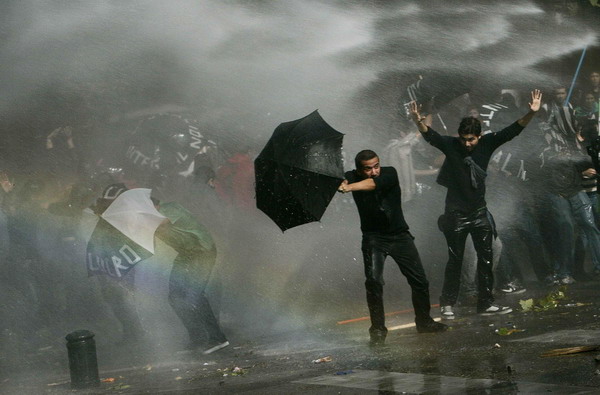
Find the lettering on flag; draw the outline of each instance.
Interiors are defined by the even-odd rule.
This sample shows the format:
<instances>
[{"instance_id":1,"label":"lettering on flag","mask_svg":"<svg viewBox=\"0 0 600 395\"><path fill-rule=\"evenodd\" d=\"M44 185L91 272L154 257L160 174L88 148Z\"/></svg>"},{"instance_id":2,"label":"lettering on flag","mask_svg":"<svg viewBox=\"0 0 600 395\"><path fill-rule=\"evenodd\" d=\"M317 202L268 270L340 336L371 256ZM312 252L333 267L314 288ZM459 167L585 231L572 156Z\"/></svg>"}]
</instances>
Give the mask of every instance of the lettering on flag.
<instances>
[{"instance_id":1,"label":"lettering on flag","mask_svg":"<svg viewBox=\"0 0 600 395\"><path fill-rule=\"evenodd\" d=\"M86 254L86 264L89 275L107 275L116 278L121 278L126 274L138 263L150 257L152 254L119 231L106 221L100 218L88 243Z\"/></svg>"}]
</instances>

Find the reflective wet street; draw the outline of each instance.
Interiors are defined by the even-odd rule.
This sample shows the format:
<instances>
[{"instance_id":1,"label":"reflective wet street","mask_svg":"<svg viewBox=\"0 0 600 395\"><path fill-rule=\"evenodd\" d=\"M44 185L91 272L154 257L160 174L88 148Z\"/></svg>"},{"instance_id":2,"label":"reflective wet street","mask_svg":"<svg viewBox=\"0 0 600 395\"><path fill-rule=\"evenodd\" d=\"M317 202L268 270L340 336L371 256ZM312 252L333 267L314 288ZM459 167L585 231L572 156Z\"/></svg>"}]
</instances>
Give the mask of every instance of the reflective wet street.
<instances>
[{"instance_id":1,"label":"reflective wet street","mask_svg":"<svg viewBox=\"0 0 600 395\"><path fill-rule=\"evenodd\" d=\"M599 305L596 299L597 282L579 282L568 287L557 307L543 311L522 312L517 306L512 314L492 317L476 316L473 305L463 304L457 310L458 317L451 323L451 331L439 334L419 334L410 325L412 318L410 313L391 315L388 320L390 328L402 327L389 332L386 346L374 349L368 347L368 319L341 324L335 322L316 328L235 342L230 347L209 356L187 353L161 354L160 345L154 344L151 354L142 345L121 348L100 344L98 351L101 385L95 389L74 391L70 389L66 352L60 344L27 356L26 366L39 372L35 377L26 377L21 366L13 365L10 372L2 372L1 383L2 393L12 394L121 393L254 393L258 394L305 393L351 393L466 394L546 393L577 394L599 393L600 372L595 358L600 349L552 357L541 356L551 350L600 345ZM544 297L552 288L540 288L502 299L507 304L515 306L523 299ZM245 339L242 331L231 338Z\"/></svg>"}]
</instances>

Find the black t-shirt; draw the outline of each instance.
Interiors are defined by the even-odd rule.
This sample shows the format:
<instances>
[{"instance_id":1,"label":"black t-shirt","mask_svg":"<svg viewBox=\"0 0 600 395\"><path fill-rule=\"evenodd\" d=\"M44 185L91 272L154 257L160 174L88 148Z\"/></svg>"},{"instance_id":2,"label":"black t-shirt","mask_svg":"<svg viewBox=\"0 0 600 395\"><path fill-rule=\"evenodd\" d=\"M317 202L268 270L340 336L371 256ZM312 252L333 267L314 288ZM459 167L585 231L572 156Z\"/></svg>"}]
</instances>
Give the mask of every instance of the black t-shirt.
<instances>
[{"instance_id":1,"label":"black t-shirt","mask_svg":"<svg viewBox=\"0 0 600 395\"><path fill-rule=\"evenodd\" d=\"M493 153L499 146L517 136L524 129L516 122L500 131L487 134L481 137L476 147L469 153L457 137L443 136L430 128L423 135L426 141L443 152L446 156L437 179L439 184L448 188L446 200L446 211L457 211L465 213L470 213L486 206L485 195L485 182L479 182L476 188L472 185L470 168L465 162L465 157L470 156L475 164L485 171Z\"/></svg>"},{"instance_id":2,"label":"black t-shirt","mask_svg":"<svg viewBox=\"0 0 600 395\"><path fill-rule=\"evenodd\" d=\"M358 209L361 222L361 229L363 233L376 233L392 235L408 231L408 226L404 218L401 205L401 192L397 172L394 167L382 167L378 177L373 178L376 185L375 189L371 191L360 191L352 192L354 200ZM344 175L350 184L364 180L358 176L357 171L349 171Z\"/></svg>"}]
</instances>

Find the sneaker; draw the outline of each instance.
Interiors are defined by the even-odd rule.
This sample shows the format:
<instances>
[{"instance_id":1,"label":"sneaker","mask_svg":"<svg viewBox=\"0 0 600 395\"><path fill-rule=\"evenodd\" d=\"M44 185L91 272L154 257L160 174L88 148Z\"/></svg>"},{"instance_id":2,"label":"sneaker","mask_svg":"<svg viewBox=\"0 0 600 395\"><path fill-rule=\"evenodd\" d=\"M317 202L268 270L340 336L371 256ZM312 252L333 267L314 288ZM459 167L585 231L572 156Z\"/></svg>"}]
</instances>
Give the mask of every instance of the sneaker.
<instances>
[{"instance_id":1,"label":"sneaker","mask_svg":"<svg viewBox=\"0 0 600 395\"><path fill-rule=\"evenodd\" d=\"M428 323L423 325L417 325L416 328L419 334L420 333L429 333L442 332L448 330L448 326L442 323L432 321Z\"/></svg>"},{"instance_id":2,"label":"sneaker","mask_svg":"<svg viewBox=\"0 0 600 395\"><path fill-rule=\"evenodd\" d=\"M215 345L214 346L203 351L203 354L207 355L222 349L230 345L228 341L226 341Z\"/></svg>"},{"instance_id":3,"label":"sneaker","mask_svg":"<svg viewBox=\"0 0 600 395\"><path fill-rule=\"evenodd\" d=\"M526 288L522 287L515 283L512 282L507 284L499 289L502 293L507 294L513 295L520 294L526 292Z\"/></svg>"},{"instance_id":4,"label":"sneaker","mask_svg":"<svg viewBox=\"0 0 600 395\"><path fill-rule=\"evenodd\" d=\"M453 306L448 305L446 306L442 306L441 309L441 318L443 319L450 320L455 318L455 315L453 311Z\"/></svg>"},{"instance_id":5,"label":"sneaker","mask_svg":"<svg viewBox=\"0 0 600 395\"><path fill-rule=\"evenodd\" d=\"M560 281L560 283L565 285L574 284L576 282L573 278L573 277L566 275L568 276L563 277Z\"/></svg>"},{"instance_id":6,"label":"sneaker","mask_svg":"<svg viewBox=\"0 0 600 395\"><path fill-rule=\"evenodd\" d=\"M556 275L549 275L544 279L544 283L545 285L550 287L551 286L558 285L561 283Z\"/></svg>"},{"instance_id":7,"label":"sneaker","mask_svg":"<svg viewBox=\"0 0 600 395\"><path fill-rule=\"evenodd\" d=\"M511 313L513 311L512 308L506 306L502 306L494 305L494 304L482 311L477 312L483 316L494 315Z\"/></svg>"}]
</instances>

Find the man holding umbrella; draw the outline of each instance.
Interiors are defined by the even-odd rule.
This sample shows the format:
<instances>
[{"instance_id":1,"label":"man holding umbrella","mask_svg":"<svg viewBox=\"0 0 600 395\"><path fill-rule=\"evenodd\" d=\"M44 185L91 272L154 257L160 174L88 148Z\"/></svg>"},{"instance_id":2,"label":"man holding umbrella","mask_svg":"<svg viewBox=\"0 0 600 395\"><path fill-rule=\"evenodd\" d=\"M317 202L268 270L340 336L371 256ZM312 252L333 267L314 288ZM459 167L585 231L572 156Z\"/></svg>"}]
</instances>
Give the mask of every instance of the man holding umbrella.
<instances>
[{"instance_id":1,"label":"man holding umbrella","mask_svg":"<svg viewBox=\"0 0 600 395\"><path fill-rule=\"evenodd\" d=\"M396 170L392 167L380 167L379 156L371 150L363 150L356 155L355 160L356 169L345 173L345 179L337 190L342 193L352 193L359 212L362 234L362 248L366 280L367 301L371 319L370 336L370 345L374 346L383 345L387 334L383 302L383 275L384 261L388 255L394 259L405 276L412 290L412 301L415 312L415 320L417 331L421 333L446 331L447 326L434 321L430 315L429 284L408 226L404 218L401 205L401 191Z\"/></svg>"}]
</instances>

